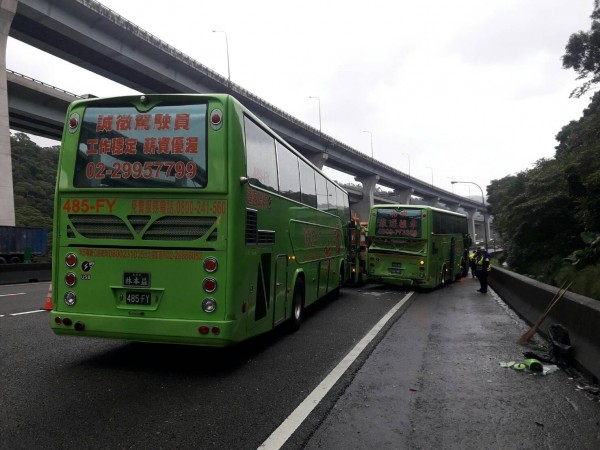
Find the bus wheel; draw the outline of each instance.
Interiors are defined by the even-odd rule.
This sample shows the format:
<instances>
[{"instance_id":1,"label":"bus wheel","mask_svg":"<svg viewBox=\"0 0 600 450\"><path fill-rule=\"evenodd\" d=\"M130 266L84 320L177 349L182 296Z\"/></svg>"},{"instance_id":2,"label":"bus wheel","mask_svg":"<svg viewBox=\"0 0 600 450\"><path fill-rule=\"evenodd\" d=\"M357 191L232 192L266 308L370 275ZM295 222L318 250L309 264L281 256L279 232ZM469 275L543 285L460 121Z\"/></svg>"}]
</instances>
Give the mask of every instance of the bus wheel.
<instances>
[{"instance_id":1,"label":"bus wheel","mask_svg":"<svg viewBox=\"0 0 600 450\"><path fill-rule=\"evenodd\" d=\"M292 315L290 319L290 330L295 331L299 329L304 317L304 283L300 278L296 283L292 300Z\"/></svg>"}]
</instances>

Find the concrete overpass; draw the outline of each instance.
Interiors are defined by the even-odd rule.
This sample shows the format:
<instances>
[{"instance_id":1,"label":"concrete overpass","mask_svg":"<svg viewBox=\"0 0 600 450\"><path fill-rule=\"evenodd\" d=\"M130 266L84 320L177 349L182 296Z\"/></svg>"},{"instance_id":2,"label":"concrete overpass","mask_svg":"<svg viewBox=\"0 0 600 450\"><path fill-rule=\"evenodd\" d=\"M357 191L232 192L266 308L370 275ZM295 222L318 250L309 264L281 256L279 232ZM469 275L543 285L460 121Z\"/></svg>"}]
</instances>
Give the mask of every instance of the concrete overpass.
<instances>
[{"instance_id":1,"label":"concrete overpass","mask_svg":"<svg viewBox=\"0 0 600 450\"><path fill-rule=\"evenodd\" d=\"M226 92L235 96L272 128L321 169L324 165L354 176L363 186L361 197L353 207L362 218L374 202L375 185L379 184L394 191L395 197L400 203L409 203L412 196L421 197L423 203L446 207L452 210L463 209L469 215L473 228L475 215L479 210L487 220L486 210L481 203L454 194L409 176L358 151L300 121L235 84L93 0L0 0L1 41L5 53L7 35L143 93L202 92ZM8 163L1 165L0 179L5 180L1 190L11 194L0 198L1 206L10 204L14 224L14 208L12 204L12 178L9 187L5 172L10 169L10 152L5 153L10 144L8 127L45 136L57 138L61 133L66 105L73 95L28 78L9 73L5 84L3 79L6 67L0 67L0 89L7 88L1 92L7 108L0 103L0 129L5 136L0 136L0 161ZM5 65L5 55L0 55L0 61ZM1 114L9 110L9 119Z\"/></svg>"}]
</instances>

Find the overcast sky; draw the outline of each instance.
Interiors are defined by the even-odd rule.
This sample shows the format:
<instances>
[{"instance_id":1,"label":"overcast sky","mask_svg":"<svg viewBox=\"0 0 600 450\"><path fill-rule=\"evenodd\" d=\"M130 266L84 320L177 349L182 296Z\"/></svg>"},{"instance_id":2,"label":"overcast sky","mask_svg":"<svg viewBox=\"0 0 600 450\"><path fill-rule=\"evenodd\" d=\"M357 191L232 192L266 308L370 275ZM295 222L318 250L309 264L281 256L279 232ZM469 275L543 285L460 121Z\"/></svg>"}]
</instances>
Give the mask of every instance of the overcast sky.
<instances>
[{"instance_id":1,"label":"overcast sky","mask_svg":"<svg viewBox=\"0 0 600 450\"><path fill-rule=\"evenodd\" d=\"M593 0L374 0L368 1L334 0L273 1L221 0L217 2L173 0L105 0L101 3L220 74L227 76L226 35L212 30L226 31L232 81L308 124L319 128L319 101L308 97L319 97L323 132L370 156L372 139L374 159L451 192L451 180L476 182L485 190L490 181L531 168L537 159L554 157L555 137L563 125L580 118L590 98L570 99L569 94L578 84L575 71L562 69L561 56L571 33L590 29ZM7 68L77 94L91 93L103 97L134 92L10 38L7 53ZM476 185L454 185L455 193L462 195L481 195ZM352 177L329 171L338 181L353 182Z\"/></svg>"}]
</instances>

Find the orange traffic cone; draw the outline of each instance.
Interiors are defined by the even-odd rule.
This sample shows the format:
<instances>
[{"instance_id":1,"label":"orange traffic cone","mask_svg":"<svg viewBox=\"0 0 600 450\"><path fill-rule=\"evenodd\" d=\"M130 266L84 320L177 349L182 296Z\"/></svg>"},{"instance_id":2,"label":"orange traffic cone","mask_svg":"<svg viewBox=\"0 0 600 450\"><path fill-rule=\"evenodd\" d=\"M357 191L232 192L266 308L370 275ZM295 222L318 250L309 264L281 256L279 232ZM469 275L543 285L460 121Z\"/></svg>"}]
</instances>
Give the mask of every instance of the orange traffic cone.
<instances>
[{"instance_id":1,"label":"orange traffic cone","mask_svg":"<svg viewBox=\"0 0 600 450\"><path fill-rule=\"evenodd\" d=\"M52 284L50 284L49 287L47 295L45 300L44 309L49 311L53 309L52 292Z\"/></svg>"}]
</instances>

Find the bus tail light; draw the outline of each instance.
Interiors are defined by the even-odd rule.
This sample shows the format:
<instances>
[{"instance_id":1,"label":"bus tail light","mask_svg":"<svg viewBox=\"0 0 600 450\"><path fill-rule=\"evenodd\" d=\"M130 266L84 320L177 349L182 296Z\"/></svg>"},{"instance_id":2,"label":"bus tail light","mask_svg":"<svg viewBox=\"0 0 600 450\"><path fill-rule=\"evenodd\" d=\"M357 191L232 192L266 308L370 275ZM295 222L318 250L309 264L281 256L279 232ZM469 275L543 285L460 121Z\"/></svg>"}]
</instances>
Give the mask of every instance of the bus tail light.
<instances>
[{"instance_id":1,"label":"bus tail light","mask_svg":"<svg viewBox=\"0 0 600 450\"><path fill-rule=\"evenodd\" d=\"M62 324L66 326L71 326L72 324L72 320L69 318L63 318L62 320Z\"/></svg>"},{"instance_id":2,"label":"bus tail light","mask_svg":"<svg viewBox=\"0 0 600 450\"><path fill-rule=\"evenodd\" d=\"M217 287L217 283L215 279L213 278L207 278L203 280L203 289L208 293L212 293L216 291Z\"/></svg>"},{"instance_id":3,"label":"bus tail light","mask_svg":"<svg viewBox=\"0 0 600 450\"><path fill-rule=\"evenodd\" d=\"M65 262L67 266L67 267L72 268L76 266L77 262L77 256L73 253L68 253L65 258Z\"/></svg>"},{"instance_id":4,"label":"bus tail light","mask_svg":"<svg viewBox=\"0 0 600 450\"><path fill-rule=\"evenodd\" d=\"M204 268L205 271L209 273L215 273L218 268L218 263L216 259L212 257L210 257L205 259L203 264Z\"/></svg>"},{"instance_id":5,"label":"bus tail light","mask_svg":"<svg viewBox=\"0 0 600 450\"><path fill-rule=\"evenodd\" d=\"M203 325L198 328L198 332L201 334L205 335L210 333L211 332L215 335L219 335L220 333L220 327L216 326L214 326L211 328L210 328L207 326Z\"/></svg>"},{"instance_id":6,"label":"bus tail light","mask_svg":"<svg viewBox=\"0 0 600 450\"><path fill-rule=\"evenodd\" d=\"M74 329L77 331L84 331L85 327L85 324L82 322L76 322L74 325Z\"/></svg>"},{"instance_id":7,"label":"bus tail light","mask_svg":"<svg viewBox=\"0 0 600 450\"><path fill-rule=\"evenodd\" d=\"M220 129L223 123L223 112L219 109L214 109L211 113L210 120L210 124L212 129L216 131Z\"/></svg>"},{"instance_id":8,"label":"bus tail light","mask_svg":"<svg viewBox=\"0 0 600 450\"><path fill-rule=\"evenodd\" d=\"M76 283L77 279L76 275L72 272L68 272L65 276L64 281L65 279L65 284L69 287L73 287Z\"/></svg>"}]
</instances>

